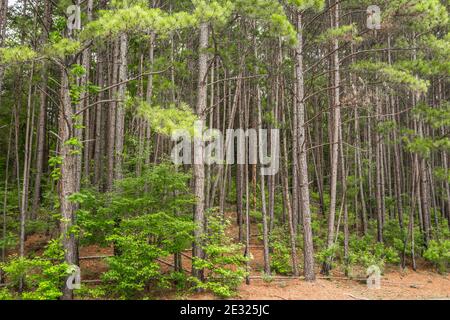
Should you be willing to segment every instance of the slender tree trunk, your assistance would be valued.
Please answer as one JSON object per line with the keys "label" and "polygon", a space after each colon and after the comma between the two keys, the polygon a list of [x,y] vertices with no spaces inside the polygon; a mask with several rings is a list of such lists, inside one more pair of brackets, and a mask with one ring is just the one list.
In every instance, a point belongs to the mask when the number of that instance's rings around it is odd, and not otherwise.
{"label": "slender tree trunk", "polygon": [[[147,154],[145,159],[145,163],[147,167],[150,165],[151,160],[150,156],[151,142],[152,139],[150,126],[147,122],[146,129],[146,152]],[[150,72],[153,72],[154,58],[155,38],[156,36],[154,32],[150,32],[149,55]],[[149,74],[147,81],[147,85],[146,98],[147,103],[152,104],[153,100],[153,74]]]}
{"label": "slender tree trunk", "polygon": [[[264,267],[264,272],[267,276],[271,274],[270,262],[269,249],[269,231],[267,215],[266,188],[265,177],[262,173],[262,169],[261,167],[260,182],[261,204],[262,221],[263,233],[263,245]],[[256,85],[256,94],[255,96],[256,100],[257,122],[258,133],[259,141],[258,146],[259,154],[259,158],[263,160],[263,152],[262,148],[263,132],[262,104],[261,97],[262,94],[259,82],[257,80]],[[252,165],[253,175],[253,184],[256,185],[256,164]],[[258,59],[258,54],[257,47],[256,38],[254,38],[254,50],[255,58]],[[259,68],[257,65],[254,72],[257,74],[259,73]],[[256,188],[254,185],[254,196],[256,199]],[[254,205],[256,211],[256,201],[254,198]],[[267,138],[267,134],[265,137]]]}
{"label": "slender tree trunk", "polygon": [[249,173],[248,167],[249,169],[248,162],[248,158],[249,157],[245,156],[245,197],[246,201],[245,216],[246,237],[245,250],[244,256],[247,258],[246,263],[246,271],[248,274],[246,278],[246,284],[250,286],[250,258],[251,254],[250,249],[251,234],[250,223],[250,214],[249,191],[249,176],[248,171]]}
{"label": "slender tree trunk", "polygon": [[355,149],[357,166],[358,178],[359,194],[361,202],[361,209],[362,207],[361,215],[361,219],[363,230],[363,234],[366,235],[368,230],[367,213],[365,196],[364,187],[364,178],[361,157],[361,146],[360,142],[361,140],[360,136],[359,119],[358,106],[355,109],[355,133],[356,135],[355,139],[356,143]]}
{"label": "slender tree trunk", "polygon": [[[2,238],[3,240],[2,245],[2,249],[1,260],[3,264],[6,260],[6,248],[7,226],[7,203],[9,176],[9,166],[11,150],[11,145],[13,126],[13,118],[11,118],[8,139],[8,144],[6,158],[5,174],[4,189],[3,203],[2,222]],[[0,271],[0,283],[3,283],[3,271]]]}
{"label": "slender tree trunk", "polygon": [[[243,207],[244,191],[244,184],[245,164],[239,164],[238,162],[236,169],[236,179],[237,213],[238,235],[239,242],[243,241],[244,237],[244,232],[243,228],[244,216],[245,212]],[[242,110],[239,114],[239,127],[242,128],[244,124],[243,114]],[[242,103],[241,105],[241,111],[242,109]]]}
{"label": "slender tree trunk", "polygon": [[305,280],[310,281],[315,281],[314,260],[314,254],[313,239],[311,223],[310,194],[309,189],[308,167],[307,156],[306,141],[305,118],[306,108],[303,102],[304,96],[303,54],[302,17],[300,12],[297,16],[298,43],[296,53],[296,71],[297,97],[295,105],[297,116],[297,123],[293,123],[296,128],[299,156],[299,164],[298,169],[300,188],[300,200],[303,223],[304,261],[304,272]]}
{"label": "slender tree trunk", "polygon": [[[107,177],[106,190],[111,191],[113,187],[115,169],[114,165],[115,153],[115,145],[116,123],[116,111],[117,107],[115,102],[111,102],[108,111],[108,127],[107,144],[106,155],[108,160],[107,171]],[[113,84],[118,83],[118,70],[117,66],[119,58],[120,51],[119,42],[114,40],[113,45],[114,48],[113,51],[112,63],[111,68],[111,79]],[[110,98],[111,100],[116,98],[116,89],[112,88],[110,91]]]}
{"label": "slender tree trunk", "polygon": [[[204,253],[202,247],[202,238],[205,226],[204,207],[204,195],[205,177],[203,155],[204,148],[202,138],[202,132],[196,132],[197,136],[194,137],[194,163],[193,167],[194,171],[194,194],[196,198],[194,217],[194,221],[197,227],[194,232],[193,257],[200,258],[204,258]],[[198,86],[198,91],[196,113],[200,121],[204,124],[205,118],[205,113],[207,101],[207,88],[208,58],[207,47],[208,49],[209,31],[209,23],[203,22],[200,26],[199,49],[199,63]],[[192,271],[193,275],[203,282],[204,270],[198,269],[193,266]]]}
{"label": "slender tree trunk", "polygon": [[[86,107],[89,105],[89,99],[87,99],[87,90],[84,90],[81,95],[81,99],[83,104],[83,108],[87,108],[84,112],[84,128],[85,126],[84,135],[84,149],[83,147],[84,155],[84,169],[83,171],[84,179],[89,180],[90,171],[91,149],[91,135],[92,127],[90,122],[91,118],[91,112],[89,108]],[[91,54],[91,48],[87,48],[83,51],[82,58],[82,65],[85,70],[85,73],[82,78],[81,83],[82,86],[87,89],[90,78]],[[88,22],[92,21],[93,0],[87,0],[87,17]]]}
{"label": "slender tree trunk", "polygon": [[[44,152],[46,140],[47,103],[48,87],[47,89],[48,72],[46,63],[44,61],[41,72],[41,83],[42,87],[40,89],[40,105],[37,129],[36,158],[36,173],[34,186],[33,199],[31,218],[34,219],[37,217],[37,213],[41,198],[41,183],[44,166]],[[52,19],[51,14],[52,10],[51,1],[45,1],[44,8],[44,29],[42,32],[41,42],[43,46],[48,38],[48,33],[50,30]]]}
{"label": "slender tree trunk", "polygon": [[[59,117],[58,124],[59,128],[58,135],[60,139],[60,147],[59,154],[61,158],[61,176],[59,182],[59,197],[61,214],[60,229],[65,256],[65,260],[69,265],[73,265],[77,264],[77,251],[75,235],[71,229],[74,224],[75,204],[68,198],[77,191],[77,186],[76,175],[78,166],[77,162],[79,158],[74,152],[73,147],[65,143],[74,135],[73,116],[72,107],[69,92],[69,81],[66,67],[61,67],[61,104],[59,112]],[[73,292],[65,284],[62,299],[73,299]]]}
{"label": "slender tree trunk", "polygon": [[31,156],[32,142],[33,130],[32,126],[33,122],[32,117],[34,114],[32,107],[32,93],[33,83],[32,81],[34,73],[34,64],[33,62],[30,72],[28,93],[27,104],[27,116],[26,121],[25,142],[24,153],[23,176],[22,191],[21,195],[20,226],[20,249],[19,253],[22,258],[24,255],[24,248],[26,235],[25,232],[25,226],[28,210],[29,185],[30,183],[30,166]]}
{"label": "slender tree trunk", "polygon": [[[0,48],[2,47],[4,42],[6,30],[7,16],[8,4],[8,0],[0,0]],[[4,70],[3,66],[0,65],[0,97],[2,92],[3,84],[3,78]]]}
{"label": "slender tree trunk", "polygon": [[120,181],[123,177],[123,163],[124,143],[125,121],[125,106],[126,86],[125,82],[127,78],[127,59],[128,41],[128,37],[126,33],[120,34],[120,54],[119,67],[118,82],[123,84],[119,85],[118,90],[117,96],[119,101],[117,105],[115,144],[115,179]]}
{"label": "slender tree trunk", "polygon": [[[265,188],[265,177],[262,173],[260,176],[261,200],[262,207],[261,205],[262,219],[263,229],[264,263],[264,271],[266,275],[270,275],[271,271],[270,269],[269,246],[269,233],[267,219],[266,197]],[[258,114],[258,129],[259,143],[258,147],[260,154],[260,159],[264,158],[263,157],[263,151],[261,148],[262,144],[261,144],[263,128],[262,117],[261,94],[261,90],[258,82],[256,85],[256,102]],[[257,58],[257,53],[255,49],[255,55]],[[256,73],[258,73],[258,68],[256,68]]]}
{"label": "slender tree trunk", "polygon": [[[94,164],[94,183],[100,187],[102,184],[102,174],[103,154],[102,150],[104,146],[104,135],[102,123],[103,123],[105,114],[104,115],[103,109],[104,107],[102,103],[98,103],[96,107],[95,126],[95,135]],[[103,51],[99,55],[99,60],[97,64],[97,71],[98,85],[101,89],[104,85],[104,68],[105,62],[104,60],[106,56]],[[102,101],[103,97],[103,94],[100,94],[97,102]]]}
{"label": "slender tree trunk", "polygon": [[[330,248],[334,242],[335,218],[336,211],[337,189],[338,164],[339,154],[339,132],[341,124],[340,97],[340,66],[338,49],[339,49],[339,39],[333,39],[333,46],[334,54],[333,52],[334,86],[333,84],[334,90],[332,126],[331,147],[332,151],[331,158],[331,174],[330,197],[330,205],[328,221],[327,247]],[[339,28],[339,2],[334,2],[333,24],[334,28]],[[331,268],[331,264],[329,262],[324,264],[322,269],[323,273],[328,274]]]}
{"label": "slender tree trunk", "polygon": [[288,168],[288,160],[287,141],[286,132],[283,135],[283,148],[284,158],[282,166],[283,173],[282,174],[283,195],[284,201],[284,205],[286,209],[287,213],[288,231],[289,229],[290,243],[289,241],[290,246],[292,263],[292,271],[294,276],[299,276],[298,266],[298,262],[296,246],[296,239],[294,227],[294,222],[291,202],[289,189]]}
{"label": "slender tree trunk", "polygon": [[[375,131],[376,159],[376,193],[377,215],[377,238],[378,242],[383,242],[383,236],[384,214],[383,188],[383,181],[382,172],[383,168],[382,163],[382,152],[381,137],[377,130]],[[377,89],[375,93],[376,95],[376,115],[377,123],[381,122],[380,116],[381,112],[381,108],[378,96],[379,93]]]}
{"label": "slender tree trunk", "polygon": [[347,174],[345,158],[344,156],[343,141],[344,138],[342,132],[342,128],[340,128],[340,147],[341,169],[341,174],[343,194],[342,201],[344,229],[344,267],[345,271],[344,272],[346,276],[348,276],[349,258],[349,229],[348,222],[349,224],[348,218],[347,195],[347,184],[346,180]]}

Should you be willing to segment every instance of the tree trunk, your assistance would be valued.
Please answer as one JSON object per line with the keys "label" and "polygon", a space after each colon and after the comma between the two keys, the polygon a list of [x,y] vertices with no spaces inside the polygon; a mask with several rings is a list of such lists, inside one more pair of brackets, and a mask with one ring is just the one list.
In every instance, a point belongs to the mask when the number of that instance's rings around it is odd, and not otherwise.
{"label": "tree trunk", "polygon": [[303,223],[304,261],[304,272],[305,280],[310,281],[315,281],[314,260],[314,252],[311,222],[310,195],[309,188],[308,168],[306,142],[305,117],[306,110],[304,102],[303,104],[304,94],[303,55],[302,14],[298,12],[297,16],[298,44],[296,52],[296,72],[297,94],[295,106],[297,115],[297,123],[293,124],[297,128],[296,133],[298,134],[297,139],[299,154],[299,165],[298,169],[300,188],[300,200]]}
{"label": "tree trunk", "polygon": [[[95,135],[94,164],[94,182],[99,188],[102,184],[102,171],[103,157],[104,139],[103,124],[105,113],[104,115],[103,109],[104,107],[102,103],[98,103],[96,107],[95,126]],[[104,68],[106,55],[103,51],[99,55],[99,60],[97,64],[97,70],[98,86],[102,88],[104,84]],[[103,97],[103,94],[100,94],[98,98],[97,102],[102,101]]]}
{"label": "tree trunk", "polygon": [[[108,111],[108,125],[107,146],[106,155],[108,160],[107,171],[107,177],[106,190],[111,191],[113,187],[115,169],[114,165],[115,153],[115,145],[116,123],[116,102],[111,102]],[[115,40],[112,45],[114,46],[111,68],[111,83],[116,84],[118,81],[118,70],[117,66],[119,58],[120,51],[119,42]],[[116,96],[116,89],[112,88],[110,91],[110,99],[114,99]]]}
{"label": "tree trunk", "polygon": [[[289,243],[290,245],[292,264],[292,271],[294,276],[299,276],[298,266],[298,262],[296,246],[296,239],[294,227],[294,222],[291,202],[289,189],[288,168],[288,162],[287,141],[286,132],[283,135],[283,148],[284,158],[282,166],[282,179],[283,193],[284,205],[286,209],[287,213],[287,218],[290,241]],[[285,116],[283,120],[285,121]]]}
{"label": "tree trunk", "polygon": [[[77,264],[77,250],[75,236],[72,229],[75,219],[74,215],[75,211],[75,204],[69,200],[70,196],[77,191],[77,182],[76,178],[77,166],[77,159],[79,159],[74,152],[80,150],[74,150],[73,147],[66,143],[74,134],[72,105],[69,93],[69,82],[66,68],[61,67],[61,106],[59,112],[59,116],[58,125],[59,129],[58,133],[60,140],[60,147],[59,154],[62,160],[61,167],[61,176],[59,182],[59,197],[61,214],[60,229],[65,256],[65,260],[69,265],[73,265]],[[73,299],[73,292],[65,284],[62,299]]]}
{"label": "tree trunk", "polygon": [[127,34],[124,33],[120,35],[120,61],[118,78],[118,82],[122,84],[118,88],[118,94],[117,94],[119,102],[117,103],[117,107],[115,143],[115,179],[120,181],[123,177],[123,162],[125,122],[125,106],[126,90],[126,86],[125,82],[127,78],[127,61],[128,39]]}
{"label": "tree trunk", "polygon": [[[4,42],[6,29],[7,17],[8,4],[8,0],[0,0],[0,48],[2,47]],[[1,95],[3,84],[3,76],[4,70],[3,66],[0,65],[0,97]]]}
{"label": "tree trunk", "polygon": [[[202,138],[202,132],[196,132],[197,136],[194,137],[194,163],[193,167],[194,175],[194,194],[196,198],[194,217],[194,221],[197,226],[194,232],[193,257],[198,258],[204,258],[204,253],[202,247],[202,238],[205,226],[204,207],[204,193],[205,177],[203,156],[204,148]],[[209,24],[203,21],[200,26],[199,47],[199,63],[198,86],[198,91],[196,113],[203,126],[206,117],[205,113],[207,101],[207,88],[208,58],[207,47],[208,49],[209,31]],[[198,269],[193,266],[192,270],[193,276],[197,277],[200,281],[203,281],[204,275],[204,270]]]}
{"label": "tree trunk", "polygon": [[29,185],[30,183],[30,172],[31,152],[32,146],[33,128],[34,110],[32,107],[32,93],[33,83],[32,81],[34,73],[34,62],[32,65],[30,72],[28,93],[27,102],[27,116],[26,120],[25,141],[24,153],[23,174],[23,180],[21,197],[20,218],[20,256],[23,257],[24,255],[24,247],[26,235],[25,234],[25,226],[28,210]]}
{"label": "tree trunk", "polygon": [[[330,204],[328,220],[327,248],[330,248],[334,242],[335,218],[336,209],[337,191],[338,160],[339,158],[339,132],[341,124],[340,97],[340,66],[338,49],[339,49],[339,39],[333,39],[333,62],[332,67],[334,70],[334,86],[333,84],[334,89],[332,126],[331,147],[331,173],[330,196]],[[334,4],[333,23],[334,28],[339,28],[339,4],[336,0]],[[328,274],[331,268],[331,262],[326,262],[322,269],[323,273]]]}

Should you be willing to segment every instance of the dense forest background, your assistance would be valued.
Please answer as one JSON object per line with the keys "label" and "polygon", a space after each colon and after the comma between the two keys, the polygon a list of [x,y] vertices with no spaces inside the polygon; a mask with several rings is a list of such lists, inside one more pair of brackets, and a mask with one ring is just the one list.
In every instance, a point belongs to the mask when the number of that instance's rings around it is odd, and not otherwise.
{"label": "dense forest background", "polygon": [[[445,273],[450,263],[450,118],[449,87],[450,61],[449,2],[445,0],[281,0],[110,0],[59,1],[55,0],[0,0],[0,150],[1,230],[0,299],[142,298],[159,290],[208,290],[221,297],[232,297],[241,283],[258,274],[268,281],[277,275],[289,275],[310,281],[339,269],[350,277],[361,267],[395,265],[415,269],[419,261],[427,261],[436,272]],[[171,137],[177,128],[191,129],[195,120],[202,120],[211,129],[279,129],[281,140],[268,140],[280,149],[280,168],[276,175],[263,176],[260,164],[252,164],[244,154],[245,164],[196,162],[192,165],[173,165],[170,155],[176,142]],[[80,248],[91,245],[112,249],[98,283],[84,283],[77,291],[65,280],[80,266]],[[259,244],[262,249],[261,268],[250,267],[253,256],[250,247]],[[29,239],[38,233],[47,239],[41,248],[29,246]],[[381,26],[376,26],[377,12],[366,9],[372,5],[380,7]]]}

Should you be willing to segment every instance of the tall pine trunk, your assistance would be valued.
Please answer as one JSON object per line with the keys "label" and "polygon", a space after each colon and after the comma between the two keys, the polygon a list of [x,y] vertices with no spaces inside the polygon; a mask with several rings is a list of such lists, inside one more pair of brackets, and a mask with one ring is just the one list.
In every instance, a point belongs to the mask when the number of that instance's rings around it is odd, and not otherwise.
{"label": "tall pine trunk", "polygon": [[[61,67],[61,102],[58,120],[59,152],[61,159],[61,176],[59,182],[59,196],[61,216],[60,225],[60,232],[65,255],[65,262],[70,265],[75,265],[78,263],[77,258],[77,248],[75,236],[72,229],[75,221],[75,212],[76,206],[70,199],[71,195],[77,192],[77,180],[76,176],[79,158],[76,154],[74,147],[66,142],[74,136],[73,111],[70,95],[69,81],[66,67]],[[65,284],[62,299],[73,299],[73,292]]]}
{"label": "tall pine trunk", "polygon": [[300,189],[299,196],[300,196],[301,214],[303,220],[304,264],[304,276],[307,281],[311,281],[315,280],[314,261],[314,252],[312,231],[311,222],[310,195],[309,186],[308,167],[306,141],[305,118],[306,108],[303,100],[305,95],[304,91],[303,56],[302,14],[300,12],[297,16],[298,43],[296,53],[296,73],[297,95],[295,102],[296,113],[298,122],[293,125],[298,129],[296,129],[299,154],[298,169]]}
{"label": "tall pine trunk", "polygon": [[[194,194],[196,198],[196,202],[194,212],[194,220],[196,227],[194,234],[193,257],[198,258],[204,258],[204,253],[202,247],[202,238],[205,226],[204,207],[204,200],[205,174],[203,156],[204,147],[202,139],[202,132],[196,132],[197,136],[194,136],[194,163],[193,167],[194,175]],[[208,61],[208,54],[207,52],[209,36],[209,24],[203,21],[200,26],[199,45],[199,60],[198,87],[196,113],[203,125],[206,117],[205,113],[207,101],[207,85]],[[197,277],[200,281],[204,279],[204,270],[198,269],[193,266],[192,270],[193,276]]]}

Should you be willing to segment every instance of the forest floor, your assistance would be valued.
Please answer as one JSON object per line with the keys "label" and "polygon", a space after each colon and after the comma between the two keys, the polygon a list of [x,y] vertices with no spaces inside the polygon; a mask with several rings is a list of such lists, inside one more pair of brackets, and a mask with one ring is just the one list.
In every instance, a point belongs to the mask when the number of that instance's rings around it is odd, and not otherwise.
{"label": "forest floor", "polygon": [[[408,268],[404,270],[394,266],[387,266],[382,277],[380,289],[368,289],[364,277],[364,270],[354,268],[350,277],[345,277],[343,272],[339,267],[333,270],[329,278],[323,277],[317,272],[318,278],[315,282],[310,283],[298,278],[275,276],[269,281],[261,277],[263,265],[263,248],[257,236],[257,229],[255,225],[252,229],[252,238],[250,250],[252,254],[250,285],[242,284],[235,299],[250,300],[419,300],[450,300],[450,275],[441,275],[436,272],[431,265],[419,260],[417,271]],[[112,248],[102,248],[94,245],[80,248],[80,262],[83,281],[95,285],[103,272],[107,271],[107,266],[102,257],[112,255]],[[186,299],[203,300],[216,299],[214,295],[207,293],[199,293],[195,294],[183,293],[161,292],[161,294],[153,294],[151,298],[162,299]],[[48,240],[45,235],[37,234],[28,237],[26,245],[27,251],[33,251],[39,254]],[[190,251],[186,251],[183,255],[183,267],[188,273],[191,268]],[[173,261],[169,258],[160,259],[163,271],[170,268]],[[228,232],[234,237],[237,233],[237,226],[233,224]],[[234,214],[229,212],[227,215],[231,218]]]}

